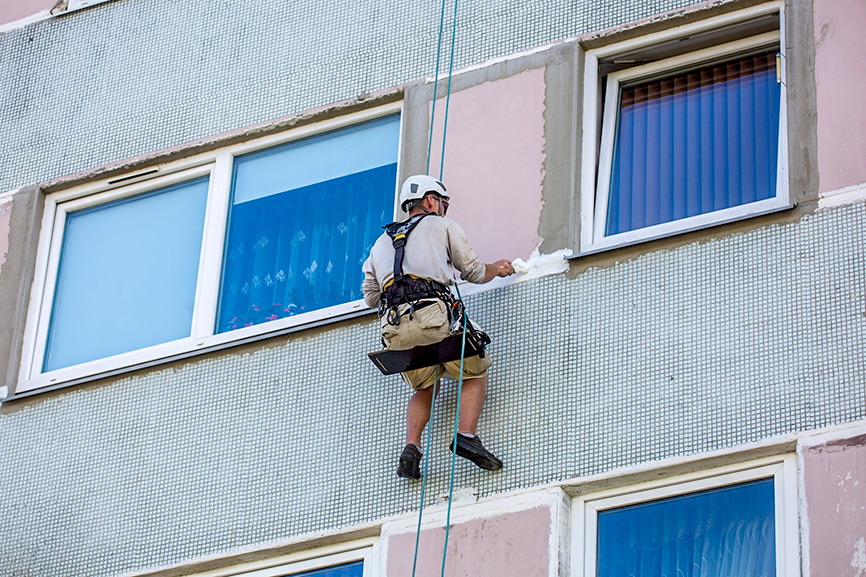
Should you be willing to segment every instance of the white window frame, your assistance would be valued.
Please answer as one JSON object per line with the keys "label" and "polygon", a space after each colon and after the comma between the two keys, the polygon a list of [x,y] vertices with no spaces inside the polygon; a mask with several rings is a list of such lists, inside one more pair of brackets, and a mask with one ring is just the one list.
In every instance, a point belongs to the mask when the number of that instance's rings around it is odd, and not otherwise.
{"label": "white window frame", "polygon": [[610,490],[576,498],[573,503],[572,514],[572,551],[574,555],[572,566],[571,577],[595,577],[597,573],[597,518],[599,512],[635,504],[655,501],[666,498],[758,480],[772,478],[774,482],[775,541],[776,573],[777,577],[800,577],[796,456],[789,455],[762,459],[685,475],[662,481],[655,481],[622,489]]}
{"label": "white window frame", "polygon": [[[143,365],[292,328],[339,319],[369,309],[362,299],[223,333],[214,333],[230,198],[234,157],[394,114],[404,115],[402,101],[307,125],[281,134],[268,136],[159,166],[142,172],[140,176],[121,177],[83,185],[46,196],[34,277],[23,342],[17,393],[28,391]],[[209,177],[208,195],[191,330],[189,337],[48,372],[41,372],[45,353],[66,218],[69,212],[99,205],[203,176]],[[397,215],[397,185],[395,181],[393,215]]]}
{"label": "white window frame", "polygon": [[[614,134],[619,110],[619,86],[622,82],[655,75],[668,70],[674,72],[680,68],[774,42],[778,42],[784,57],[784,12],[782,3],[772,2],[665,31],[587,51],[585,57],[583,95],[583,128],[581,169],[580,234],[578,254],[589,254],[704,228],[792,207],[788,186],[787,119],[786,90],[783,64],[782,73],[776,195],[772,198],[617,234],[605,237]],[[619,55],[732,25],[775,13],[780,14],[780,30],[688,53],[649,64],[625,69],[608,75],[604,103],[601,98],[599,71],[600,63],[614,59]]]}
{"label": "white window frame", "polygon": [[371,537],[322,547],[259,561],[250,562],[198,573],[192,573],[190,577],[286,577],[320,569],[324,569],[358,561],[364,561],[363,577],[375,577],[379,574],[376,565],[376,545],[379,538]]}

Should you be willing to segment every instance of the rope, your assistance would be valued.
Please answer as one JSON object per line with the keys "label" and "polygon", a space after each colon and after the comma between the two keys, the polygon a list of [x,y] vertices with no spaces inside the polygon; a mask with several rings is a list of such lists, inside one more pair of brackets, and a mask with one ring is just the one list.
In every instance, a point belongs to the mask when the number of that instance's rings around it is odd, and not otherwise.
{"label": "rope", "polygon": [[[463,306],[463,326],[455,422],[452,439],[452,451],[446,523],[446,533],[442,559],[441,576],[444,577],[448,541],[450,533],[450,519],[453,494],[455,461],[463,377],[467,324],[467,315]],[[432,443],[432,421],[439,378],[437,365],[433,389],[433,395],[428,423],[428,438],[427,445],[428,457],[425,461],[413,563],[412,577],[416,574],[421,527],[429,464],[430,458],[429,454]],[[434,82],[426,167],[426,173],[429,174],[437,96],[446,0],[442,0],[439,25]],[[454,8],[446,96],[439,175],[439,181],[443,178],[447,128],[450,99],[456,30],[458,0],[454,0]],[[458,300],[462,303],[462,297],[457,286]]]}
{"label": "rope", "polygon": [[[434,86],[429,133],[427,159],[425,172],[429,175],[432,149],[433,133],[438,89],[439,71],[439,67],[441,58],[442,38],[446,0],[443,0],[440,16],[436,61],[434,77]],[[439,175],[439,181],[443,179],[445,146],[447,129],[448,114],[449,110],[456,31],[458,0],[454,0],[454,8],[448,74],[448,81],[446,93],[446,102],[445,117],[443,123],[443,127],[442,144]]]}
{"label": "rope", "polygon": [[[446,94],[446,104],[445,115],[443,123],[443,133],[441,153],[439,178],[440,182],[443,178],[446,134],[450,99],[452,76],[454,53],[454,48],[456,33],[457,14],[458,0],[454,0],[454,14],[452,24],[452,32],[448,76],[448,82]],[[432,131],[432,117],[431,119],[431,133]],[[435,102],[435,92],[434,94],[434,104]],[[443,1],[444,8],[444,0]]]}
{"label": "rope", "polygon": [[436,61],[434,76],[434,86],[430,126],[428,144],[428,150],[425,174],[429,174],[432,145],[433,131],[433,121],[435,117],[436,99],[438,88],[439,66],[441,58],[442,37],[445,9],[445,0],[442,3],[442,8],[440,12],[439,31],[438,35]]}
{"label": "rope", "polygon": [[[452,439],[452,451],[446,523],[446,530],[441,571],[441,576],[444,577],[448,541],[450,533],[450,520],[453,491],[457,440],[463,378],[467,324],[468,317],[463,306],[463,328],[461,342],[461,350],[456,409],[456,414]],[[430,417],[428,423],[428,438],[427,443],[428,457],[425,461],[424,472],[422,478],[422,489],[420,502],[413,563],[412,577],[415,577],[416,572],[424,501],[430,457],[429,452],[432,445],[432,422],[439,377],[437,365],[433,388],[433,396],[431,403]],[[459,287],[457,286],[458,300],[462,303]]]}
{"label": "rope", "polygon": [[426,488],[428,468],[430,459],[429,453],[432,442],[433,416],[439,378],[438,373],[439,368],[437,364],[434,380],[433,389],[433,396],[431,400],[430,416],[428,422],[428,437],[427,442],[428,458],[425,460],[419,509],[418,527],[416,532],[415,553],[413,564],[412,576],[415,576],[420,535],[424,501]]}
{"label": "rope", "polygon": [[[456,413],[452,442],[452,451],[449,490],[446,523],[446,532],[443,552],[441,576],[444,577],[448,542],[450,530],[450,520],[454,480],[454,473],[456,456],[459,416],[461,396],[463,380],[463,372],[465,353],[465,347],[468,316],[464,307],[460,307],[463,309],[463,329],[461,341],[461,351]],[[459,291],[459,287],[455,284],[458,294],[458,300],[462,303],[462,297]]]}

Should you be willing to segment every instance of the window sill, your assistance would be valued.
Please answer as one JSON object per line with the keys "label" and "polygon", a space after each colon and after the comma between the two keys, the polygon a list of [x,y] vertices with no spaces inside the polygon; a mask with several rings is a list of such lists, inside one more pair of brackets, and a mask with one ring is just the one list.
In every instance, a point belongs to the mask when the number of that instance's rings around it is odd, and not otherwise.
{"label": "window sill", "polygon": [[199,339],[189,338],[110,358],[95,361],[40,375],[28,380],[20,380],[16,393],[0,400],[0,404],[48,392],[83,384],[177,361],[191,358],[339,322],[365,316],[377,312],[360,301],[307,314],[316,317],[305,321],[301,315]]}
{"label": "window sill", "polygon": [[585,248],[566,258],[570,260],[623,248],[661,239],[706,229],[747,219],[792,209],[795,205],[784,199],[774,198],[737,207],[645,228],[604,238],[590,244]]}

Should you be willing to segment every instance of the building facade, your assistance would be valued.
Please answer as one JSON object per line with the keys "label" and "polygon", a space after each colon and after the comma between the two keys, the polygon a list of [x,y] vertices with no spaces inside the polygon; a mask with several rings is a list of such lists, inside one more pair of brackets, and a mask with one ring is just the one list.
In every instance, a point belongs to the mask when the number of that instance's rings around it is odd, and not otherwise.
{"label": "building facade", "polygon": [[[866,70],[861,61],[866,4],[858,0],[569,2],[565,1],[445,3],[440,76],[436,77],[440,3],[303,3],[142,0],[34,2],[0,0],[0,321],[0,436],[3,446],[0,574],[14,576],[350,576],[445,575],[551,577],[694,575],[866,576],[866,186]],[[529,271],[480,286],[459,285],[470,313],[492,335],[490,387],[479,434],[506,465],[491,473],[458,459],[451,484],[451,440],[457,382],[445,379],[424,451],[429,470],[426,485],[395,477],[410,389],[397,376],[382,376],[365,355],[380,348],[378,316],[360,301],[360,266],[383,225],[402,216],[395,203],[399,182],[416,172],[440,176],[452,194],[451,211],[484,261],[521,258]]]}

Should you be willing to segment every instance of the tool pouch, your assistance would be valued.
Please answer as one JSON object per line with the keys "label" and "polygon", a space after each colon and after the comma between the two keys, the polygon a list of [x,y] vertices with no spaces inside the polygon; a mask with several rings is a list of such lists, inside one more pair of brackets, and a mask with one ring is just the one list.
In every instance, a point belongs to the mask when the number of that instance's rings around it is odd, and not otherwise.
{"label": "tool pouch", "polygon": [[[462,333],[464,329],[464,317],[466,314],[464,305],[461,300],[456,300],[451,303],[449,311],[450,319],[450,334],[457,335]],[[484,357],[486,347],[491,341],[490,337],[475,324],[468,316],[466,319],[466,326],[467,336],[471,335],[471,338],[477,343],[480,350],[479,356]]]}

